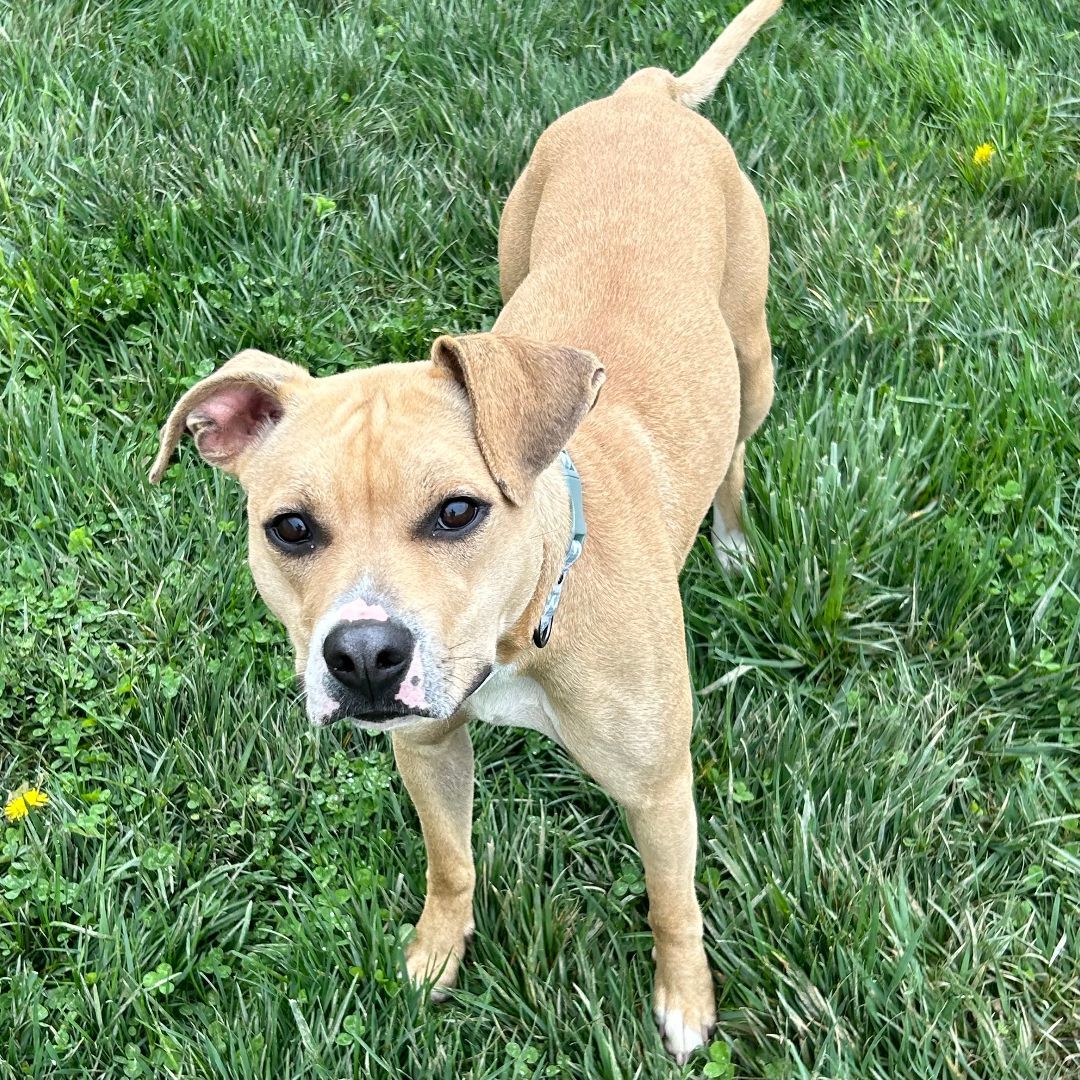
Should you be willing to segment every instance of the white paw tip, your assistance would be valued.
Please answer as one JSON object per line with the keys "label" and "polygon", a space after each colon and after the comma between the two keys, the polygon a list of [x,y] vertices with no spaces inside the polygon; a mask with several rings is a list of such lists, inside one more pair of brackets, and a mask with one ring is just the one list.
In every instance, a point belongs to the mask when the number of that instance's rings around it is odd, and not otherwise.
{"label": "white paw tip", "polygon": [[700,1026],[695,1027],[685,1024],[681,1009],[656,1010],[656,1016],[666,1049],[674,1056],[678,1064],[683,1065],[694,1050],[705,1045],[705,1036]]}
{"label": "white paw tip", "polygon": [[725,570],[732,570],[744,565],[750,560],[750,549],[744,533],[738,529],[731,532],[714,528],[712,532],[712,542],[715,555],[718,561]]}

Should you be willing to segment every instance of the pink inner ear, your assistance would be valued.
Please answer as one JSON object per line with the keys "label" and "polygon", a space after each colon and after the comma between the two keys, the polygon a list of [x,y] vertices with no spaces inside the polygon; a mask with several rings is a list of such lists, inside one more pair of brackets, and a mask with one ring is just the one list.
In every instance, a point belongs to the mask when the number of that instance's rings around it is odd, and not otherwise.
{"label": "pink inner ear", "polygon": [[282,414],[281,405],[274,396],[261,388],[249,385],[241,385],[221,389],[196,407],[188,418],[188,426],[193,432],[200,452],[204,457],[218,461],[227,461],[240,453],[268,427],[278,421]]}

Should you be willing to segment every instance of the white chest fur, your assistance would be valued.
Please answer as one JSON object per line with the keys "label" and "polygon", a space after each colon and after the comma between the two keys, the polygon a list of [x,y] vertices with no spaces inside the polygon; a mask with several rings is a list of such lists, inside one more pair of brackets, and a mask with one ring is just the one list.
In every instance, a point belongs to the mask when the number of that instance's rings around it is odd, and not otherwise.
{"label": "white chest fur", "polygon": [[530,728],[541,732],[562,745],[557,716],[547,695],[539,683],[529,677],[516,674],[511,665],[497,667],[488,681],[468,699],[465,708],[470,718],[495,725]]}

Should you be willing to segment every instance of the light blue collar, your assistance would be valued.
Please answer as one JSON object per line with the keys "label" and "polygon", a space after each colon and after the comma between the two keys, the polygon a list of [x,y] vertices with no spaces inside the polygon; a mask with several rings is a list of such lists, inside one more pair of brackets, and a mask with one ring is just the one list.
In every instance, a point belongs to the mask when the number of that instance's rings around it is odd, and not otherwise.
{"label": "light blue collar", "polygon": [[[544,648],[550,637],[553,620],[559,604],[562,588],[568,571],[581,555],[587,532],[584,513],[581,479],[567,450],[560,452],[560,460],[570,499],[572,518],[572,535],[565,555],[560,573],[546,600],[540,620],[533,633],[534,644],[539,648]],[[493,665],[491,669],[469,697],[477,693],[492,680],[497,670]]]}
{"label": "light blue collar", "polygon": [[560,573],[546,600],[540,620],[533,633],[533,641],[537,648],[543,648],[549,640],[553,622],[560,600],[562,588],[568,571],[581,555],[587,534],[583,503],[581,479],[569,453],[565,449],[560,452],[560,460],[570,499],[572,518],[572,535],[565,555]]}

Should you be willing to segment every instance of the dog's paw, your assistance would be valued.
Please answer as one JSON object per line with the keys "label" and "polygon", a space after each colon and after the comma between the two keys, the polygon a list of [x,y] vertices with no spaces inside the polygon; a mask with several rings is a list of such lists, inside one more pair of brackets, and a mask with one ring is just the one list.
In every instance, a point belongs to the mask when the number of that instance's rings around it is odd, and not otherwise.
{"label": "dog's paw", "polygon": [[435,1003],[446,1001],[449,990],[454,987],[471,929],[459,937],[432,941],[419,934],[406,948],[406,966],[409,979],[417,990],[429,989],[429,999]]}
{"label": "dog's paw", "polygon": [[714,527],[711,533],[712,545],[715,556],[722,569],[728,574],[744,570],[753,563],[752,553],[744,533],[739,529],[729,532],[722,527],[718,528]]}
{"label": "dog's paw", "polygon": [[665,1011],[655,1008],[654,1013],[666,1049],[674,1058],[678,1065],[684,1065],[693,1051],[707,1043],[712,1023],[689,1022],[677,1008]]}
{"label": "dog's paw", "polygon": [[688,979],[689,985],[675,988],[658,981],[655,993],[654,1014],[665,1048],[675,1059],[678,1065],[684,1065],[692,1052],[708,1043],[715,1021],[715,1009],[711,978],[706,967],[704,979]]}

